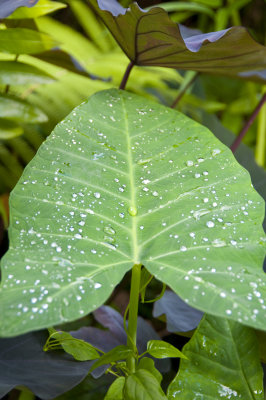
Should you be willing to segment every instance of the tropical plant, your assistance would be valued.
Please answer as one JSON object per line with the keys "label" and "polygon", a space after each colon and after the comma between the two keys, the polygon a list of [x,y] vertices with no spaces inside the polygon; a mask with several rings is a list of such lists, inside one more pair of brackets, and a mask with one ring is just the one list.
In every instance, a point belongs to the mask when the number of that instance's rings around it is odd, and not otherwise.
{"label": "tropical plant", "polygon": [[[90,0],[90,5],[102,19],[130,61],[118,89],[111,89],[101,64],[105,56],[86,61],[82,66],[96,78],[91,92],[97,91],[58,124],[24,171],[10,197],[10,248],[2,260],[1,308],[0,325],[2,363],[10,367],[3,369],[3,395],[17,385],[26,386],[42,398],[55,398],[75,386],[88,374],[97,379],[105,371],[115,378],[103,380],[104,390],[100,396],[108,400],[226,398],[263,399],[261,360],[265,360],[265,277],[262,267],[265,254],[265,236],[261,225],[264,214],[264,201],[252,187],[249,173],[237,163],[231,151],[206,128],[183,114],[157,102],[162,86],[154,85],[157,103],[143,90],[144,82],[132,92],[123,89],[133,86],[135,66],[182,68],[189,71],[182,82],[178,99],[195,77],[190,70],[244,79],[261,83],[265,82],[266,48],[254,41],[244,28],[236,27],[206,34],[196,33],[176,25],[162,8],[156,7],[144,12],[135,2],[126,10],[116,1]],[[40,30],[9,26],[6,19],[3,38],[14,34],[12,54],[19,54],[15,43],[25,35],[25,53],[29,47],[27,40],[45,43],[61,42],[61,50],[78,58],[79,46],[71,51],[64,36],[68,32],[57,21],[38,16],[47,1],[39,1],[34,7],[15,10],[12,18],[37,17],[36,24]],[[76,71],[66,73],[67,79],[41,86],[28,96],[28,104],[10,93],[8,72],[3,103],[14,101],[18,110],[29,110],[26,115],[42,118],[46,114],[51,125],[56,123],[54,104],[48,104],[45,89],[61,90],[67,84],[79,84],[85,97],[85,82],[93,82]],[[151,282],[156,279],[163,283],[162,293],[155,299],[154,316],[165,315],[169,332],[186,332],[197,328],[182,352],[161,338],[138,314],[139,296],[145,304]],[[127,272],[131,272],[129,303],[123,317],[111,308],[103,305]],[[38,56],[23,56],[25,75],[36,75],[37,65],[50,65],[41,76],[46,79],[54,78],[59,70],[51,54]],[[62,325],[91,314],[108,332],[93,326],[84,326],[79,329],[67,329]],[[91,12],[81,1],[70,5],[91,34],[98,31],[85,23]],[[162,376],[169,368],[169,358],[182,358],[177,376],[161,386]],[[40,382],[40,370],[32,371],[32,352],[38,366],[45,361],[51,370],[46,379],[47,391]],[[108,35],[104,43],[97,32],[94,38],[102,52],[109,52],[110,59],[115,45]],[[85,397],[93,400],[95,380],[89,378],[82,383],[89,391]],[[18,356],[23,358],[25,374],[18,376],[9,365],[16,366]],[[159,69],[159,77],[182,79],[175,71],[165,72]],[[197,9],[208,15],[206,6],[189,3],[192,11]],[[265,95],[255,109],[250,121],[255,118],[265,101]],[[12,71],[14,64],[5,57],[2,66]],[[254,184],[258,182],[259,168],[255,167]],[[34,331],[49,327],[49,337],[43,332]],[[65,354],[54,354],[49,351],[63,349]],[[68,70],[75,68],[67,57]],[[62,115],[69,106],[64,100]],[[126,59],[118,51],[119,59]]]}

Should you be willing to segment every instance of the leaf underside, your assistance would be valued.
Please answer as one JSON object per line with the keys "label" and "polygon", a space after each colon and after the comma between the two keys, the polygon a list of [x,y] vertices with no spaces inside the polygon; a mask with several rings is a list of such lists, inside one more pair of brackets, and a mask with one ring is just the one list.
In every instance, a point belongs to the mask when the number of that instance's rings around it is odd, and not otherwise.
{"label": "leaf underside", "polygon": [[156,6],[147,11],[143,10],[135,3],[131,4],[129,8],[125,9],[115,0],[104,1],[100,0],[90,0],[90,3],[96,12],[102,19],[124,52],[134,64],[145,66],[157,66],[196,71],[253,80],[264,83],[266,79],[266,47],[256,42],[244,27],[233,27],[225,30],[203,34],[182,34],[182,28],[172,21],[165,10]]}
{"label": "leaf underside", "polygon": [[265,329],[265,277],[262,266],[265,251],[263,230],[261,225],[264,213],[263,201],[251,186],[249,174],[235,160],[231,152],[204,127],[175,111],[123,91],[113,89],[97,93],[76,109],[59,125],[41,147],[32,162],[27,166],[10,199],[11,216],[9,233],[10,248],[2,261],[2,285],[0,291],[0,335],[10,336],[76,319],[94,310],[104,303],[114,288],[135,263],[141,263],[158,279],[166,283],[187,303],[208,313],[229,318],[260,329]]}
{"label": "leaf underside", "polygon": [[211,400],[226,399],[263,400],[262,370],[259,359],[257,339],[254,331],[247,327],[244,327],[236,322],[206,315],[201,322],[197,330],[190,341],[183,349],[183,353],[187,356],[189,360],[182,359],[178,373],[170,385],[168,391],[168,399],[171,400],[175,399],[192,400],[199,398]]}

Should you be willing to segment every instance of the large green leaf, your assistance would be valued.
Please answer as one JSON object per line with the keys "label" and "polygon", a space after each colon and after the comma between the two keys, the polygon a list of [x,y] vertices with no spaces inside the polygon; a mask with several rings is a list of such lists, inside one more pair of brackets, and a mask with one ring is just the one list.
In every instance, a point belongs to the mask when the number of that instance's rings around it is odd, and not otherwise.
{"label": "large green leaf", "polygon": [[58,45],[58,42],[52,39],[49,35],[35,31],[30,29],[22,28],[12,28],[8,29],[0,29],[0,51],[5,53],[16,54],[32,54],[41,52],[52,49]]}
{"label": "large green leaf", "polygon": [[55,80],[50,76],[44,72],[37,68],[26,64],[15,61],[0,61],[0,84],[7,85],[15,85],[13,86],[19,85],[36,84],[50,83]]}
{"label": "large green leaf", "polygon": [[159,7],[154,7],[148,11],[142,10],[135,1],[127,10],[121,6],[117,0],[89,0],[91,5],[102,19],[120,46],[131,61],[136,65],[151,66],[160,66],[188,70],[192,70],[254,80],[265,83],[266,55],[266,47],[256,42],[244,27],[234,27],[219,31],[203,34],[196,34],[178,26],[169,17],[166,11]]}
{"label": "large green leaf", "polygon": [[169,387],[168,392],[168,399],[194,400],[195,398],[212,400],[229,399],[263,400],[262,369],[260,364],[257,340],[255,332],[251,329],[224,318],[215,318],[207,315],[203,319],[189,343],[187,343],[183,349],[184,354],[188,357],[188,360],[181,360],[180,368],[177,375]]}
{"label": "large green leaf", "polygon": [[264,235],[261,225],[264,213],[263,201],[251,186],[249,174],[235,160],[230,150],[222,144],[205,128],[176,111],[123,91],[109,90],[98,93],[76,109],[57,127],[47,141],[42,145],[33,161],[28,165],[11,197],[10,249],[2,261],[2,275],[0,327],[1,335],[8,336],[78,318],[100,306],[108,297],[127,271],[136,263],[141,263],[158,279],[169,285],[178,295],[192,306],[218,316],[224,316],[265,330],[265,276],[261,268],[265,252]]}

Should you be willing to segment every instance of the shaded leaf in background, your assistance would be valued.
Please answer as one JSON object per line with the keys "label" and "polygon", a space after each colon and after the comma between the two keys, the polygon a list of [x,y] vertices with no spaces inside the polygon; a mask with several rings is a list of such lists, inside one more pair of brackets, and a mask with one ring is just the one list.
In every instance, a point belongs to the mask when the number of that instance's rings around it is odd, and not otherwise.
{"label": "shaded leaf in background", "polygon": [[167,328],[168,332],[186,332],[195,329],[198,325],[203,315],[201,311],[191,307],[186,303],[176,294],[170,290],[166,290],[162,298],[154,303],[153,312],[153,316],[156,318],[164,314],[166,316]]}
{"label": "shaded leaf in background", "polygon": [[[158,279],[169,285],[184,300],[190,305],[219,316],[225,316],[259,329],[265,329],[265,276],[261,268],[265,252],[264,234],[261,225],[264,215],[263,200],[251,186],[249,174],[235,160],[230,150],[221,143],[205,128],[176,111],[129,93],[113,89],[97,93],[76,109],[59,125],[41,147],[37,155],[27,168],[11,196],[11,209],[10,248],[2,260],[3,279],[0,294],[2,309],[0,330],[2,335],[15,335],[26,331],[73,320],[92,311],[105,302],[114,288],[135,263],[141,263]],[[28,288],[33,286],[35,291],[31,293]]]}
{"label": "shaded leaf in background", "polygon": [[48,0],[39,0],[37,4],[32,8],[24,7],[18,9],[8,17],[11,19],[27,19],[36,18],[53,12],[63,8],[67,7],[66,4],[60,2]]}
{"label": "shaded leaf in background", "polygon": [[[92,327],[83,327],[79,330],[70,332],[72,336],[86,341],[102,351],[107,352],[119,345],[126,345],[127,341],[126,333],[124,329],[123,318],[121,314],[109,306],[102,306],[93,312],[94,317],[104,328],[108,328],[108,331]],[[141,317],[138,317],[137,336],[137,347],[139,354],[145,353],[147,346],[147,342],[152,339],[159,340],[159,336],[152,326]],[[170,361],[165,359],[163,360],[155,360],[156,367],[162,372],[167,372],[170,368]],[[93,377],[97,378],[103,374],[107,367],[101,367],[92,372]]]}
{"label": "shaded leaf in background", "polygon": [[227,398],[228,399],[263,400],[262,373],[262,369],[260,364],[257,340],[255,332],[249,328],[224,318],[219,318],[206,315],[204,316],[192,338],[183,348],[183,353],[187,356],[189,360],[181,359],[179,371],[176,376],[168,388],[168,399],[193,400],[198,397],[204,399],[214,400]]}
{"label": "shaded leaf in background", "polygon": [[193,70],[201,72],[244,78],[261,82],[265,82],[264,74],[253,72],[266,69],[266,48],[255,41],[244,27],[233,27],[221,31],[189,36],[183,38],[179,28],[162,8],[155,7],[147,11],[142,10],[136,3],[131,4],[129,8],[125,9],[115,0],[89,0],[90,3],[106,25],[130,60],[136,65],[149,66],[160,66],[186,70]]}
{"label": "shaded leaf in background", "polygon": [[0,15],[0,19],[8,17],[11,14],[18,8],[24,6],[28,7],[32,7],[39,1],[37,0],[1,0]]}
{"label": "shaded leaf in background", "polygon": [[71,390],[56,398],[55,400],[74,400],[72,399],[79,400],[104,400],[106,394],[110,385],[111,385],[115,378],[110,374],[104,375],[97,379],[92,378],[89,374],[82,382]]}
{"label": "shaded leaf in background", "polygon": [[23,28],[11,28],[7,29],[0,29],[0,52],[12,54],[31,54],[38,53],[49,50],[57,46],[58,46],[58,42],[54,40],[48,35],[44,33],[38,32],[31,29]]}
{"label": "shaded leaf in background", "polygon": [[42,399],[51,399],[64,393],[80,383],[86,376],[93,362],[76,362],[73,358],[62,351],[47,353],[43,351],[43,346],[47,338],[47,332],[40,331],[40,332],[31,333],[10,339],[0,339],[0,368],[1,372],[0,387],[0,399],[13,388],[17,386],[25,386]]}
{"label": "shaded leaf in background", "polygon": [[15,85],[13,86],[20,85],[36,84],[50,83],[54,81],[53,77],[45,73],[41,70],[35,67],[16,61],[0,61],[0,84],[7,85]]}
{"label": "shaded leaf in background", "polygon": [[0,118],[5,118],[10,119],[19,123],[38,123],[36,122],[42,123],[47,121],[46,115],[37,107],[30,104],[24,100],[8,95],[1,94],[0,97],[1,106],[0,111]]}
{"label": "shaded leaf in background", "polygon": [[6,139],[10,139],[18,136],[22,134],[23,134],[23,128],[19,125],[13,121],[8,120],[6,119],[0,118],[0,140]]}

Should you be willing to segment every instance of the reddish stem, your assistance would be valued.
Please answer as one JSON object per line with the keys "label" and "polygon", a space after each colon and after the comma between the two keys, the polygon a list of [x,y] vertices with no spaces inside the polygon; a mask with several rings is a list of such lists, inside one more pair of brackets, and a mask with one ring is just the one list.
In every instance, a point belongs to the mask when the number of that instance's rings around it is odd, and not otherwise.
{"label": "reddish stem", "polygon": [[261,108],[266,101],[266,94],[264,94],[264,95],[257,106],[256,107],[248,120],[233,143],[230,147],[233,153],[236,151],[240,144],[242,140],[248,131],[250,127],[254,121]]}
{"label": "reddish stem", "polygon": [[129,77],[131,71],[134,65],[134,63],[135,62],[131,61],[130,62],[128,65],[122,80],[120,85],[119,89],[124,90]]}

